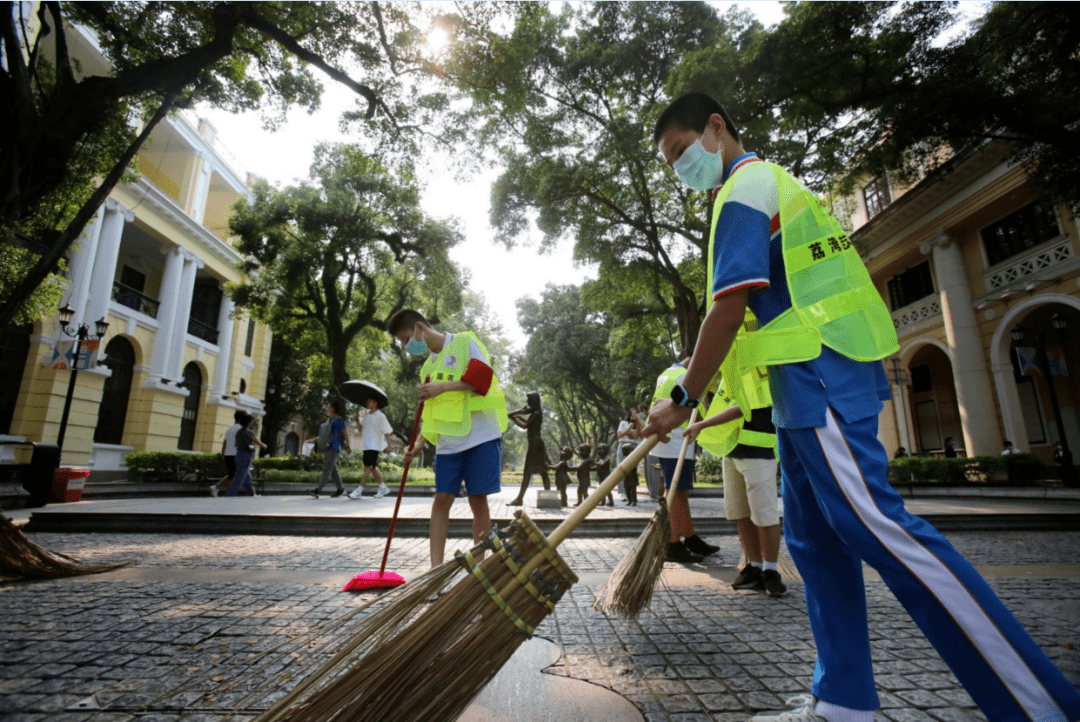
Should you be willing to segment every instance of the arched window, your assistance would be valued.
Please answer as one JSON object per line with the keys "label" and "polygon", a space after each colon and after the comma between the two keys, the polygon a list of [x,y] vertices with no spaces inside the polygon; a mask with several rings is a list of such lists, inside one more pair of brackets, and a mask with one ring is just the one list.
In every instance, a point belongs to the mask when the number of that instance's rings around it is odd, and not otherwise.
{"label": "arched window", "polygon": [[130,342],[121,337],[114,337],[105,348],[106,359],[105,364],[113,373],[105,382],[99,407],[98,418],[94,436],[94,443],[113,444],[122,444],[124,427],[134,370],[135,352]]}
{"label": "arched window", "polygon": [[299,436],[294,432],[290,432],[285,436],[284,449],[286,455],[297,455],[299,451]]}
{"label": "arched window", "polygon": [[178,450],[193,450],[201,389],[203,381],[201,372],[196,362],[190,362],[184,369],[183,376],[185,381],[180,385],[188,390],[188,395],[185,399],[178,444]]}

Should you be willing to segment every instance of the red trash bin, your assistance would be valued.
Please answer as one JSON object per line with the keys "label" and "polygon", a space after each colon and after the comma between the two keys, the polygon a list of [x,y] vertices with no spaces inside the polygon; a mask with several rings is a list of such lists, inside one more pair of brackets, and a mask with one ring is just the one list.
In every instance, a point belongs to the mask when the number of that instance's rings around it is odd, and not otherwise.
{"label": "red trash bin", "polygon": [[89,468],[71,467],[63,467],[55,469],[52,487],[52,500],[59,502],[77,502],[81,500],[85,482],[90,473]]}

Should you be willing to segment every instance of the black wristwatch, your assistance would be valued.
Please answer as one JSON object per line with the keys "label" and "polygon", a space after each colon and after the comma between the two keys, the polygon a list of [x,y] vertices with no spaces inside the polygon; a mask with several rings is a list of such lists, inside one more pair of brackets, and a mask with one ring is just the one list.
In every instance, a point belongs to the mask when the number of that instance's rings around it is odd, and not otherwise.
{"label": "black wristwatch", "polygon": [[698,399],[690,397],[684,386],[680,382],[675,385],[671,392],[670,397],[677,406],[684,407],[692,409],[697,407],[700,403]]}

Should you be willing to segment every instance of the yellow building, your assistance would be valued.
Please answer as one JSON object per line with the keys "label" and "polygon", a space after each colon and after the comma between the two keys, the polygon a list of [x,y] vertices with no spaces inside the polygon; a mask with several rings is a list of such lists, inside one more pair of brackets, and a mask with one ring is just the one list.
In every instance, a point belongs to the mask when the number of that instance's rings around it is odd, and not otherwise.
{"label": "yellow building", "polygon": [[[240,257],[230,243],[225,228],[231,205],[248,191],[248,180],[220,145],[212,125],[183,111],[159,123],[138,156],[138,180],[117,186],[84,233],[68,260],[68,287],[61,303],[74,309],[73,328],[105,318],[109,324],[95,366],[79,372],[63,446],[62,465],[89,466],[94,477],[123,476],[124,456],[132,450],[217,452],[237,409],[262,416],[271,338],[268,328],[235,314],[232,302],[223,294],[224,283],[241,279],[236,267]],[[71,372],[51,368],[57,341],[68,341],[55,316],[0,335],[0,377],[5,388],[0,405],[0,441],[56,442]],[[74,31],[68,33],[87,69],[103,62],[91,36]],[[12,445],[0,445],[0,461],[10,460]]]}
{"label": "yellow building", "polygon": [[960,153],[910,187],[902,187],[886,178],[871,179],[858,190],[850,223],[874,281],[890,308],[901,350],[883,363],[893,385],[893,402],[887,403],[880,420],[880,438],[891,455],[901,445],[911,452],[942,452],[947,437],[954,437],[956,449],[969,455],[1000,453],[1006,440],[1049,461],[1062,432],[1073,454],[1080,450],[1080,251],[1076,221],[1066,207],[1054,203],[1029,182],[1022,168],[1008,164],[1005,145],[993,141]]}

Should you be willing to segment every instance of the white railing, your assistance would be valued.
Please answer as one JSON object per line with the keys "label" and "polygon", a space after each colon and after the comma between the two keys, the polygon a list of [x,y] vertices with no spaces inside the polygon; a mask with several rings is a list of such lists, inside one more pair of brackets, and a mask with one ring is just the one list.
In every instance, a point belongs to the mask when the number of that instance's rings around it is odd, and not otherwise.
{"label": "white railing", "polygon": [[891,315],[896,329],[898,333],[907,327],[927,319],[933,318],[942,314],[941,304],[939,295],[935,294],[927,298],[894,311]]}
{"label": "white railing", "polygon": [[1072,246],[1068,236],[1051,245],[1040,249],[1005,266],[985,275],[986,287],[988,291],[993,291],[1042,270],[1061,262],[1074,257]]}

